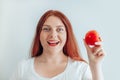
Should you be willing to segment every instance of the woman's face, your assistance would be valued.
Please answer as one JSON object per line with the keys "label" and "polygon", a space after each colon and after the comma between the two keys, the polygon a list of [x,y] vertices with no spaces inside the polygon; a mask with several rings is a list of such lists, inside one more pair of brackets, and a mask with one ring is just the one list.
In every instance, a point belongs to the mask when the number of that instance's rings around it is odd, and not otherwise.
{"label": "woman's face", "polygon": [[59,18],[54,16],[52,16],[48,17],[48,18],[43,25],[42,30],[40,34],[40,41],[43,47],[43,52],[44,50],[49,51],[62,51],[64,46],[65,45],[67,36],[65,35],[67,35],[66,31],[65,26]]}

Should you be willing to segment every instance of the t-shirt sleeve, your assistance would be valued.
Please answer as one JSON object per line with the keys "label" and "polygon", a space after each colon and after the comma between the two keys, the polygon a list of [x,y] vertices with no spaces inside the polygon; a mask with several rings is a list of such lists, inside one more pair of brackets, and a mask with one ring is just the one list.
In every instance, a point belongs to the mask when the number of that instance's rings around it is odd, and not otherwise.
{"label": "t-shirt sleeve", "polygon": [[19,63],[18,63],[17,67],[13,73],[9,80],[21,80],[22,77],[24,72],[22,71],[24,71],[25,61],[26,60],[23,60]]}
{"label": "t-shirt sleeve", "polygon": [[87,66],[84,72],[82,80],[92,80],[92,75],[90,69],[90,68],[91,67]]}

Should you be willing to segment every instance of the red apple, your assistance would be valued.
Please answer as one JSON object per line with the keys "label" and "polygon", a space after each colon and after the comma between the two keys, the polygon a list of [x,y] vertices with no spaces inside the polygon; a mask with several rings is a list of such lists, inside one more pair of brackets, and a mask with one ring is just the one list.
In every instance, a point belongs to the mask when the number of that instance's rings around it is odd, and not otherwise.
{"label": "red apple", "polygon": [[96,30],[91,30],[87,32],[85,36],[85,40],[88,45],[95,45],[96,42],[100,42],[101,40],[100,36]]}

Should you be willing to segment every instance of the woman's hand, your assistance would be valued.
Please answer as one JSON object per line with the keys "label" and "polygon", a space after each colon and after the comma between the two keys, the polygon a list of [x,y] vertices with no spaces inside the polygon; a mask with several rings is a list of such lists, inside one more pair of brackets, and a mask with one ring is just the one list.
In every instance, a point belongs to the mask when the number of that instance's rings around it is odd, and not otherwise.
{"label": "woman's hand", "polygon": [[99,43],[92,47],[90,47],[90,46],[86,44],[85,40],[83,40],[84,42],[84,44],[86,48],[88,56],[89,62],[90,63],[96,65],[94,64],[99,64],[103,59],[103,58],[105,55],[105,53],[103,49],[101,44]]}

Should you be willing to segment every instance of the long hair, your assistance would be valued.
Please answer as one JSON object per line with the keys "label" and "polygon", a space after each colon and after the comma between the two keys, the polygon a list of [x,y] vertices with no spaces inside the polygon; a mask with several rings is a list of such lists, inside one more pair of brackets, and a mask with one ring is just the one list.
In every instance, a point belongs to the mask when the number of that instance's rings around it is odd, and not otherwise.
{"label": "long hair", "polygon": [[67,34],[67,39],[65,44],[63,48],[63,53],[68,56],[75,60],[77,60],[84,61],[80,54],[80,52],[79,48],[77,44],[77,42],[74,35],[71,23],[70,22],[66,16],[61,12],[56,10],[50,10],[46,12],[45,12],[40,19],[37,25],[35,36],[33,43],[32,51],[31,56],[32,57],[36,57],[41,55],[43,51],[43,48],[39,39],[40,38],[40,34],[42,29],[42,27],[47,18],[51,16],[55,16],[59,18],[60,18],[60,19],[63,23],[65,26]]}

